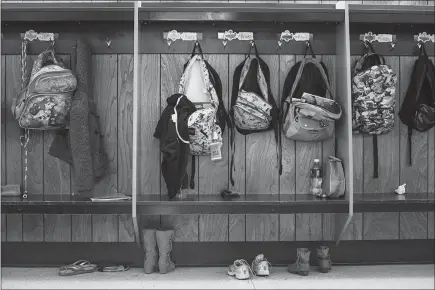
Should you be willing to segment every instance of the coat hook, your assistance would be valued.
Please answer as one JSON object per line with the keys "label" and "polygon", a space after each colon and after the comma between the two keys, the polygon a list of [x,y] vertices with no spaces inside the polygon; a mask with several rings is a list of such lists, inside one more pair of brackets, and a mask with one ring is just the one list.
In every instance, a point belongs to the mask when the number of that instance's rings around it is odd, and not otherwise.
{"label": "coat hook", "polygon": [[253,47],[255,43],[254,42],[252,39],[250,42],[251,43],[251,47]]}
{"label": "coat hook", "polygon": [[111,40],[108,40],[110,39],[106,37],[106,40],[105,41],[107,45],[107,47],[111,47]]}

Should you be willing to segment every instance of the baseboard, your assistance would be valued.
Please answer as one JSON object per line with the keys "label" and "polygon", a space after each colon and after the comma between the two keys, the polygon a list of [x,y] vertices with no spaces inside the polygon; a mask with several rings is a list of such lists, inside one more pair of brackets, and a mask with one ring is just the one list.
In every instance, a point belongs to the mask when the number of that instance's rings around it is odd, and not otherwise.
{"label": "baseboard", "polygon": [[[173,244],[172,258],[178,266],[225,266],[231,263],[236,259],[244,259],[250,262],[258,253],[263,253],[273,265],[286,265],[296,260],[296,249],[300,247],[307,247],[312,251],[311,261],[314,266],[316,262],[316,248],[322,245],[330,246],[330,254],[334,264],[350,264],[365,265],[401,263],[405,264],[428,263],[434,263],[434,239],[431,240],[391,240],[369,241],[343,241],[337,246],[332,242],[218,242],[179,242]],[[2,242],[2,266],[25,267],[48,266],[57,266],[67,264],[78,260],[85,259],[98,264],[127,264],[133,266],[143,266],[143,250],[134,243],[64,243],[42,242]]]}

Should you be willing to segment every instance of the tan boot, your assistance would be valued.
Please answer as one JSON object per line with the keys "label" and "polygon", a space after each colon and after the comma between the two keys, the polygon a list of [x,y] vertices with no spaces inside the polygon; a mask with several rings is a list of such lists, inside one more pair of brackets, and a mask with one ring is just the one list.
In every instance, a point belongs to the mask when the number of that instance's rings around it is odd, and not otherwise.
{"label": "tan boot", "polygon": [[170,256],[170,254],[172,250],[172,240],[174,236],[174,231],[172,230],[165,230],[159,231],[159,229],[156,233],[157,243],[159,250],[159,259],[158,263],[159,271],[161,274],[165,274],[175,270],[175,264],[171,261]]}
{"label": "tan boot", "polygon": [[157,269],[157,263],[158,257],[157,250],[156,245],[157,247],[156,236],[156,230],[152,229],[144,229],[143,232],[143,240],[145,253],[144,264],[144,271],[146,274],[150,274],[156,271]]}
{"label": "tan boot", "polygon": [[292,273],[293,274],[297,274],[303,276],[308,276],[309,274],[309,270],[310,266],[309,263],[310,255],[310,251],[306,248],[298,248],[297,251],[297,259],[295,263],[291,265],[288,266],[288,272]]}
{"label": "tan boot", "polygon": [[332,264],[330,258],[329,252],[329,248],[325,246],[321,246],[321,247],[317,249],[317,257],[319,269],[320,272],[324,273],[328,273],[331,269]]}

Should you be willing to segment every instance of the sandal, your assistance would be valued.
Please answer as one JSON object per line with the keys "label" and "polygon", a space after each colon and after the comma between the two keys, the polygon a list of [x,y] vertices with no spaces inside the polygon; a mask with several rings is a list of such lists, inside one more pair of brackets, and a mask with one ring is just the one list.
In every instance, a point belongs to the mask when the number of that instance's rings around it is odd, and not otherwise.
{"label": "sandal", "polygon": [[84,260],[81,260],[77,261],[72,264],[64,266],[61,267],[58,273],[59,276],[70,276],[82,274],[95,272],[97,270],[97,266],[94,264],[90,264],[88,261]]}
{"label": "sandal", "polygon": [[120,272],[127,271],[129,270],[129,266],[123,265],[106,265],[104,266],[98,266],[97,270],[100,272]]}

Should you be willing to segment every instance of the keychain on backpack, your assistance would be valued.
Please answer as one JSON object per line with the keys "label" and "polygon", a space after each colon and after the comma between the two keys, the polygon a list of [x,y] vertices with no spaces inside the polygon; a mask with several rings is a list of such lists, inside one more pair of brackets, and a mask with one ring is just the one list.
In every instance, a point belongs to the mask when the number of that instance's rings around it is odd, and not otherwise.
{"label": "keychain on backpack", "polygon": [[217,131],[214,131],[213,134],[213,141],[210,145],[211,160],[213,161],[217,161],[222,159],[222,150],[221,150],[223,143],[218,140],[218,135]]}

